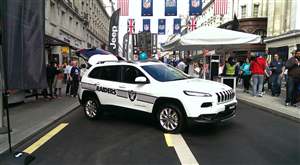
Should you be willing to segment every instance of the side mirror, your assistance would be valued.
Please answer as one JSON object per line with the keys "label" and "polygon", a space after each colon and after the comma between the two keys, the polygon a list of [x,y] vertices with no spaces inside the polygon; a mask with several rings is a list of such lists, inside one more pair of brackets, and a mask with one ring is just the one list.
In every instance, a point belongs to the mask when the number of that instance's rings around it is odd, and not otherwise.
{"label": "side mirror", "polygon": [[136,77],[135,79],[135,83],[141,84],[145,84],[148,83],[147,78],[143,76],[139,76],[141,77]]}

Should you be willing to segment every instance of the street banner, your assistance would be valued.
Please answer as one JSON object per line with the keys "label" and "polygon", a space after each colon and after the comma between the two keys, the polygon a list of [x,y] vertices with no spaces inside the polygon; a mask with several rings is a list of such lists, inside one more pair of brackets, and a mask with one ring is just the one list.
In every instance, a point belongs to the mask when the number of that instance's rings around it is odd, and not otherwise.
{"label": "street banner", "polygon": [[153,16],[153,0],[141,0],[142,4],[141,3],[142,7],[142,16]]}
{"label": "street banner", "polygon": [[131,34],[135,33],[135,20],[133,19],[128,19],[127,24],[127,31],[130,35]]}
{"label": "street banner", "polygon": [[152,55],[158,54],[157,53],[157,34],[153,33],[151,35],[151,49]]}
{"label": "street banner", "polygon": [[174,19],[173,28],[173,34],[180,34],[181,30],[181,19],[180,18],[176,18]]}
{"label": "street banner", "polygon": [[150,32],[150,31],[151,23],[150,25],[151,22],[150,21],[152,20],[148,19],[143,19],[143,32]]}
{"label": "street banner", "polygon": [[190,31],[194,31],[197,27],[197,23],[196,18],[192,16],[190,20],[189,21],[189,29]]}
{"label": "street banner", "polygon": [[3,48],[4,50],[3,59],[5,71],[6,89],[41,89],[47,87],[46,74],[46,68],[44,50],[45,22],[44,18],[45,10],[45,1],[27,0],[6,0],[5,9],[3,17],[4,18],[3,27]]}
{"label": "street banner", "polygon": [[189,10],[189,15],[192,16],[197,15],[201,15],[202,13],[202,1],[200,0],[189,0],[189,7],[190,5]]}
{"label": "street banner", "polygon": [[177,0],[165,0],[165,16],[176,16],[177,14]]}
{"label": "street banner", "polygon": [[123,54],[123,57],[126,59],[128,59],[128,51],[129,37],[129,33],[126,33],[123,37],[123,52],[122,50]]}
{"label": "street banner", "polygon": [[120,16],[128,16],[129,14],[129,0],[118,0],[117,3],[117,9],[121,8],[120,9]]}
{"label": "street banner", "polygon": [[158,35],[165,35],[165,30],[166,24],[165,26],[166,20],[164,19],[158,19]]}
{"label": "street banner", "polygon": [[118,55],[118,50],[119,44],[118,40],[119,28],[119,17],[120,9],[116,10],[112,15],[110,21],[109,38],[109,44],[108,48],[109,52],[110,52],[115,55]]}
{"label": "street banner", "polygon": [[136,55],[138,54],[138,44],[137,41],[138,43],[137,39],[138,41],[137,36],[138,38],[137,34],[132,34],[132,40],[133,54]]}
{"label": "street banner", "polygon": [[228,0],[215,0],[214,3],[214,15],[223,15],[227,14],[228,4]]}

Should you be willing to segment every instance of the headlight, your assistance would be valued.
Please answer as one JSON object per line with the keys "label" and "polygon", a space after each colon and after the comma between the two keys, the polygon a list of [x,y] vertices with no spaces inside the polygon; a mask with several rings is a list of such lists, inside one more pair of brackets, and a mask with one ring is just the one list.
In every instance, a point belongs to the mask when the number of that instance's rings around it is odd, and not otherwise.
{"label": "headlight", "polygon": [[185,94],[189,96],[205,97],[212,97],[212,95],[208,93],[201,92],[189,91],[183,91],[184,93]]}

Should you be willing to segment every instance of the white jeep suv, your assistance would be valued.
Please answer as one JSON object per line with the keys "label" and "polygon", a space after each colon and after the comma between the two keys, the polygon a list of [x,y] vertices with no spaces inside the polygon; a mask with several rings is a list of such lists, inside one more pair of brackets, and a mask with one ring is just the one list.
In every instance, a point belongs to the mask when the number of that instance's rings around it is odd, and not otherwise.
{"label": "white jeep suv", "polygon": [[108,62],[103,64],[97,64],[91,67],[82,78],[79,89],[79,99],[84,108],[84,112],[89,119],[94,119],[98,118],[102,111],[104,105],[116,106],[152,113],[156,119],[161,129],[165,132],[175,133],[180,132],[188,119],[198,122],[210,123],[227,120],[235,116],[237,102],[234,91],[228,86],[217,82],[196,78],[192,78],[173,67],[159,62]]}

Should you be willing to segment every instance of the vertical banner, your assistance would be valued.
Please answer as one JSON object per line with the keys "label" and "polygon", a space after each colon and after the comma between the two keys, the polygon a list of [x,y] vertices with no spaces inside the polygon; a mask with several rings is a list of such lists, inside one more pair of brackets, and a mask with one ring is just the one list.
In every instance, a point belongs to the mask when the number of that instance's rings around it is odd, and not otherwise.
{"label": "vertical banner", "polygon": [[127,24],[127,31],[130,35],[131,34],[135,33],[135,20],[133,19],[128,19]]}
{"label": "vertical banner", "polygon": [[129,33],[125,33],[125,35],[123,37],[123,57],[128,60],[128,51],[129,37]]}
{"label": "vertical banner", "polygon": [[142,16],[153,16],[153,0],[141,0],[142,4],[141,3],[142,7]]}
{"label": "vertical banner", "polygon": [[177,16],[177,0],[165,0],[165,16]]}
{"label": "vertical banner", "polygon": [[25,1],[21,0],[7,0],[6,3],[5,8],[3,35],[4,39],[3,46],[4,52],[3,57],[4,65],[6,72],[6,84],[8,89],[39,89],[47,87],[46,74],[46,68],[44,52],[45,22],[44,18],[45,10],[45,6],[44,1],[28,0]]}
{"label": "vertical banner", "polygon": [[180,34],[181,32],[181,19],[180,18],[176,18],[174,19],[173,28],[173,34]]}
{"label": "vertical banner", "polygon": [[120,9],[116,10],[112,15],[110,21],[109,38],[109,49],[108,47],[109,52],[110,52],[115,55],[118,55],[118,50],[119,44],[118,40],[119,26],[119,17]]}
{"label": "vertical banner", "polygon": [[137,38],[138,37],[137,34],[132,34],[132,42],[133,50],[133,54],[138,54],[138,44],[137,41],[138,43]]}
{"label": "vertical banner", "polygon": [[151,35],[151,49],[152,55],[158,54],[157,53],[157,34],[153,33]]}
{"label": "vertical banner", "polygon": [[197,27],[197,22],[195,17],[193,15],[189,21],[189,29],[190,31],[194,31]]}
{"label": "vertical banner", "polygon": [[166,20],[164,19],[158,19],[158,35],[165,35],[165,29],[166,25],[165,27]]}
{"label": "vertical banner", "polygon": [[143,32],[150,32],[150,31],[151,23],[150,25],[151,22],[150,21],[152,20],[148,19],[143,19]]}
{"label": "vertical banner", "polygon": [[190,16],[197,15],[201,15],[202,13],[202,1],[200,0],[189,0],[189,7],[190,5],[189,10],[189,14]]}

